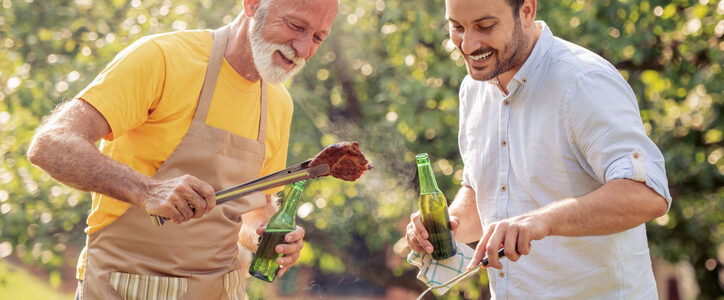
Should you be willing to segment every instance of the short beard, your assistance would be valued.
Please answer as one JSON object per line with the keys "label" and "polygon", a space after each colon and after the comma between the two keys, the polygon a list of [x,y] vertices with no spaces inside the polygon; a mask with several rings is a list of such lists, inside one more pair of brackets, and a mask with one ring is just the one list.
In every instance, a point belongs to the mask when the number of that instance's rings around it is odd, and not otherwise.
{"label": "short beard", "polygon": [[[252,52],[253,62],[261,78],[266,82],[275,84],[284,82],[300,70],[305,64],[305,60],[298,57],[295,50],[286,45],[267,42],[262,35],[262,30],[264,26],[268,12],[269,6],[269,0],[261,2],[261,6],[256,11],[255,16],[252,20],[249,32],[250,36],[250,45]],[[288,59],[293,61],[295,65],[292,69],[288,71],[281,67],[275,65],[273,61],[273,56],[276,51],[280,51],[282,55]]]}
{"label": "short beard", "polygon": [[[502,50],[502,53],[498,52],[498,63],[490,73],[485,76],[485,75],[481,78],[473,78],[480,81],[487,81],[496,78],[500,75],[524,63],[525,59],[524,55],[528,45],[528,41],[523,33],[521,23],[518,17],[515,23],[514,32],[512,33],[513,39],[510,43],[506,44]],[[479,50],[475,50],[472,54],[489,52],[487,50],[482,52]]]}

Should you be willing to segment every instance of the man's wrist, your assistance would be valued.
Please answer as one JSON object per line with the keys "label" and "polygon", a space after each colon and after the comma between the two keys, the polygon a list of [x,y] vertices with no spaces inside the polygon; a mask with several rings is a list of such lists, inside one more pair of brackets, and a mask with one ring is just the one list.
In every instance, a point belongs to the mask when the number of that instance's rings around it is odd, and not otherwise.
{"label": "man's wrist", "polygon": [[152,191],[152,185],[156,182],[155,178],[145,182],[144,181],[140,181],[135,184],[133,189],[128,190],[127,198],[129,203],[139,208],[143,209],[145,205],[146,200],[150,198],[152,194],[151,189]]}
{"label": "man's wrist", "polygon": [[539,224],[540,228],[540,233],[544,235],[539,238],[542,238],[553,235],[554,230],[553,226],[557,223],[553,221],[553,216],[545,210],[541,210],[531,214],[531,217]]}

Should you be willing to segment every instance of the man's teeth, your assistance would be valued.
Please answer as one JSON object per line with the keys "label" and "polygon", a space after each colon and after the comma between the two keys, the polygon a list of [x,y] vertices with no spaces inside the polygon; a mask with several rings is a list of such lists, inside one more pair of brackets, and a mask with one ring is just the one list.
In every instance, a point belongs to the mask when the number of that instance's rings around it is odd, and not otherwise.
{"label": "man's teeth", "polygon": [[470,55],[470,57],[474,60],[482,60],[490,56],[493,52],[494,51],[489,51],[489,52],[479,55]]}

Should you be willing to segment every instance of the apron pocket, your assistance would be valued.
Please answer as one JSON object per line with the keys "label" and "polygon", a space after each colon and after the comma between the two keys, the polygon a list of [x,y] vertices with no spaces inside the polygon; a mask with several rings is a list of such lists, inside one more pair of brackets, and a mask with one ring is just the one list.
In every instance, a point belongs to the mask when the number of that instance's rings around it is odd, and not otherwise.
{"label": "apron pocket", "polygon": [[120,295],[122,299],[155,300],[175,300],[187,292],[188,284],[188,279],[179,277],[167,277],[148,275],[133,274],[118,272],[112,272],[110,278],[110,284],[115,291]]}
{"label": "apron pocket", "polygon": [[245,282],[246,280],[244,272],[244,268],[227,273],[223,275],[223,279],[224,289],[227,299],[232,300],[242,300],[245,298],[244,295]]}

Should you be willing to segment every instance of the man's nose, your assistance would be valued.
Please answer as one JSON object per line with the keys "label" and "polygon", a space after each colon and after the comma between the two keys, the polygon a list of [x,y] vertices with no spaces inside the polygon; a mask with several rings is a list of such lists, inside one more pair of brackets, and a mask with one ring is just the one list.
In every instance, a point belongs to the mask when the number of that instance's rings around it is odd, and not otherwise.
{"label": "man's nose", "polygon": [[475,35],[474,32],[468,31],[467,31],[463,34],[462,42],[460,47],[464,54],[469,54],[475,51],[480,48],[481,48],[481,44],[479,40]]}
{"label": "man's nose", "polygon": [[313,55],[316,47],[312,40],[313,37],[305,37],[297,39],[292,42],[292,47],[296,52],[297,56],[302,59],[307,60]]}

